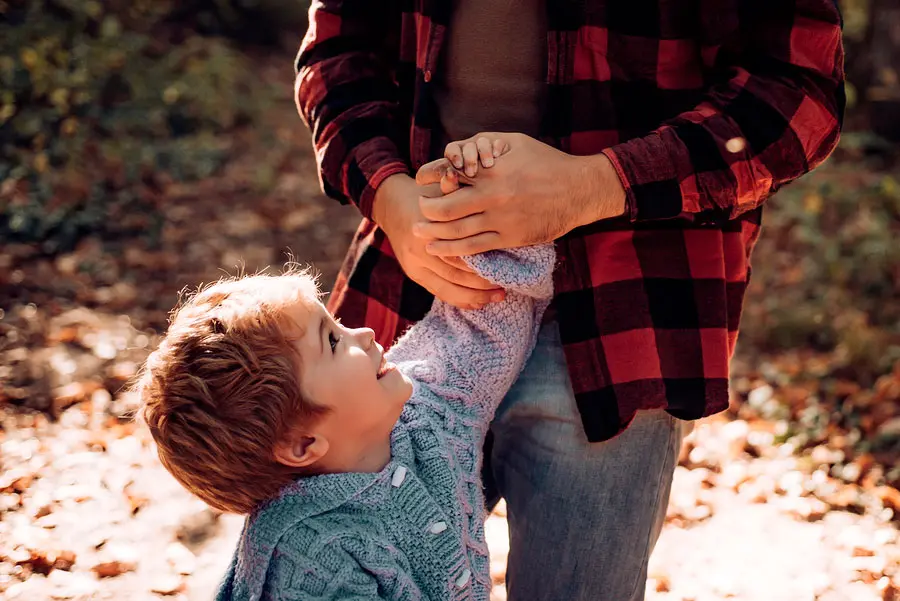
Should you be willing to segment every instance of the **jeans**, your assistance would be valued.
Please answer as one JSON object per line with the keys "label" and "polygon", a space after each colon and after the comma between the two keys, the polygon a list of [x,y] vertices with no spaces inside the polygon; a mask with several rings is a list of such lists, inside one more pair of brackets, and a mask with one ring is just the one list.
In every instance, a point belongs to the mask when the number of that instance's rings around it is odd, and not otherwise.
{"label": "jeans", "polygon": [[639,601],[644,599],[648,561],[663,524],[680,445],[691,426],[661,410],[641,411],[626,431],[610,441],[588,443],[577,409],[555,321],[543,324],[536,348],[520,377],[500,405],[492,424],[485,456],[485,487],[489,508],[502,496],[506,499],[510,541],[507,575],[508,601]]}

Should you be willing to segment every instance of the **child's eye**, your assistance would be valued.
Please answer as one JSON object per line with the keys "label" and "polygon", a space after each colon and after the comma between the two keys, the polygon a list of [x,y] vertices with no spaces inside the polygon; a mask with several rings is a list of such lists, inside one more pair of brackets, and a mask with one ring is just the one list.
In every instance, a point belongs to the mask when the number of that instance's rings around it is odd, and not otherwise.
{"label": "child's eye", "polygon": [[333,332],[329,332],[328,336],[330,345],[332,352],[334,352],[336,347],[340,340],[340,338],[335,336]]}

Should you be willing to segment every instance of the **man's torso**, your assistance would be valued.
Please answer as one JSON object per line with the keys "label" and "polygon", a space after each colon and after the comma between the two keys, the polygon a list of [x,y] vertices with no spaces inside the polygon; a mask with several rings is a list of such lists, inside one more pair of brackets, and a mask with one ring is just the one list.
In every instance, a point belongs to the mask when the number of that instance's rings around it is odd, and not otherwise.
{"label": "man's torso", "polygon": [[[589,440],[604,440],[624,429],[639,409],[665,407],[684,420],[722,411],[728,404],[728,363],[734,349],[745,290],[749,279],[749,257],[759,232],[761,207],[730,221],[725,214],[709,211],[681,219],[636,224],[616,218],[575,230],[558,240],[554,307],[575,393]],[[546,35],[534,35],[524,55],[534,57],[537,47],[546,44],[539,99],[540,115],[536,138],[574,155],[595,154],[612,145],[644,135],[702,102],[712,79],[721,76],[716,58],[726,40],[737,35],[740,16],[735,2],[708,5],[688,0],[621,2],[555,0],[546,7]],[[446,76],[461,77],[474,65],[447,65],[450,56],[464,55],[467,35],[452,31],[454,24],[469,17],[452,12],[466,3],[417,1],[413,12],[403,14],[396,71],[402,110],[410,115],[410,156],[413,169],[440,155],[450,135],[442,122],[442,110],[460,114],[457,136],[480,126],[493,112],[476,110],[468,115],[448,103]],[[380,228],[364,220],[351,247],[329,304],[347,324],[372,326],[385,346],[428,311],[433,297],[405,276]],[[533,100],[528,100],[517,114],[533,114]],[[533,78],[534,65],[521,71]]]}

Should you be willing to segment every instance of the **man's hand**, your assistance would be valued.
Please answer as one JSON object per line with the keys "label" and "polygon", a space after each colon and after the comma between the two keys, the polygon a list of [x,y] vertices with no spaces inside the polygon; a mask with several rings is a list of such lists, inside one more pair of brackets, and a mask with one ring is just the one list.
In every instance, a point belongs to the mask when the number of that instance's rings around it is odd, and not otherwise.
{"label": "man's hand", "polygon": [[419,197],[439,195],[438,186],[421,187],[407,175],[400,174],[389,177],[381,184],[376,192],[372,216],[386,234],[397,258],[406,275],[443,301],[464,309],[477,309],[488,303],[503,300],[504,290],[476,275],[459,259],[444,259],[428,254],[424,248],[426,241],[412,235],[414,225],[425,221],[419,208]]}
{"label": "man's hand", "polygon": [[[489,169],[479,171],[476,178],[463,180],[469,186],[442,197],[422,196],[419,201],[422,214],[429,221],[416,226],[415,235],[428,242],[426,252],[439,256],[456,256],[553,241],[577,227],[623,214],[625,206],[624,189],[611,163],[604,155],[586,156],[569,155],[522,134],[482,133],[472,138],[501,139],[508,145],[509,151]],[[439,182],[444,173],[446,160],[442,159],[422,166],[415,180],[422,186]]]}

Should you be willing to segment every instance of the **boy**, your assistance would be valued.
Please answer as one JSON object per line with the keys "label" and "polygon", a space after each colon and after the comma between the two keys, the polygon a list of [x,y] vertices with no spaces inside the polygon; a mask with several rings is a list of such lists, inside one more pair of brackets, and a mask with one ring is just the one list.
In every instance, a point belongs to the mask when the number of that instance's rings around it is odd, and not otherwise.
{"label": "boy", "polygon": [[[479,275],[505,289],[505,299],[476,311],[462,311],[440,301],[385,354],[369,328],[350,330],[338,324],[319,301],[315,283],[307,275],[259,276],[221,282],[198,293],[176,312],[162,346],[150,356],[140,384],[144,419],[157,443],[161,461],[186,488],[219,510],[250,513],[218,599],[358,599],[488,599],[491,586],[483,527],[485,515],[480,476],[482,443],[497,404],[516,379],[534,344],[542,315],[552,295],[553,246],[543,245],[465,258]],[[445,194],[458,186],[457,173],[448,166],[456,158],[448,148],[447,174],[441,186]],[[458,148],[460,156],[471,156],[471,148]]]}

